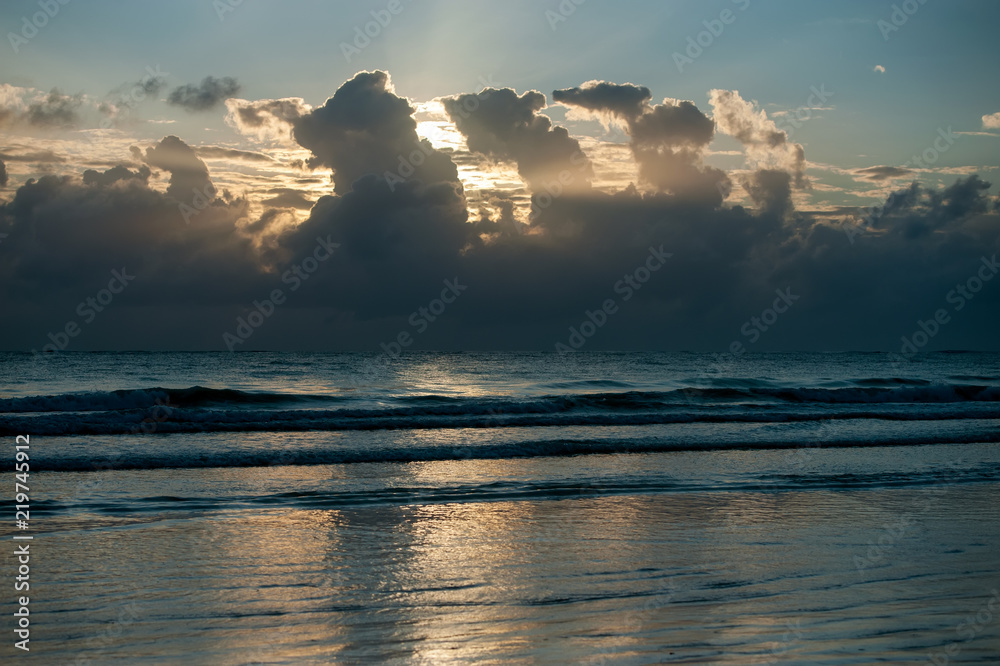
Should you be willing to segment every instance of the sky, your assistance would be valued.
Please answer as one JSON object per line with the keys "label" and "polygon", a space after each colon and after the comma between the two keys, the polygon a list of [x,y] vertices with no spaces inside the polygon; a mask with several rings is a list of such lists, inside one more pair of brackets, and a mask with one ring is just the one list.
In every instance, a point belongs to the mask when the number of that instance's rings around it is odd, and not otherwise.
{"label": "sky", "polygon": [[991,30],[1000,18],[1000,5],[986,0],[804,3],[791,1],[413,0],[266,3],[255,0],[104,1],[18,0],[0,5],[0,304],[9,325],[0,330],[0,349],[73,351],[129,349],[278,350],[533,349],[563,352],[608,349],[699,350],[732,354],[778,350],[872,350],[912,355],[934,349],[998,349],[1000,280],[993,281],[1000,242],[1000,92],[993,82],[1000,52]]}

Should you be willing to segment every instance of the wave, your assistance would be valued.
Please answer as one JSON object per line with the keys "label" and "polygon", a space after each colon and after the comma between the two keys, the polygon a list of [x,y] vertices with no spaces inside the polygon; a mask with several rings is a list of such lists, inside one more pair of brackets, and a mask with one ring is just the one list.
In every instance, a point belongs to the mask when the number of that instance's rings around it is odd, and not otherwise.
{"label": "wave", "polygon": [[868,407],[829,409],[820,405],[798,411],[774,406],[719,408],[709,410],[665,409],[642,411],[580,411],[547,409],[546,403],[511,404],[503,411],[480,408],[471,411],[463,406],[383,409],[291,410],[193,410],[173,409],[151,417],[154,412],[142,410],[90,413],[67,413],[0,417],[0,437],[26,433],[55,436],[82,435],[168,434],[175,433],[335,431],[519,428],[592,426],[634,426],[702,423],[728,424],[811,423],[853,420],[907,421],[1000,420],[1000,406],[989,404],[913,409],[875,409]]}
{"label": "wave", "polygon": [[896,436],[843,438],[824,441],[821,446],[777,439],[752,441],[680,440],[654,437],[567,438],[484,443],[473,445],[349,446],[332,445],[308,448],[234,449],[219,450],[199,449],[195,456],[191,450],[155,451],[132,450],[125,456],[97,461],[91,456],[33,457],[33,469],[52,471],[88,471],[116,469],[174,469],[260,467],[284,465],[316,465],[366,463],[399,463],[472,459],[483,460],[611,454],[640,454],[688,451],[759,450],[788,450],[789,454],[822,448],[856,448],[860,447],[992,443],[1000,442],[1000,431],[989,431],[900,437]]}
{"label": "wave", "polygon": [[[653,391],[632,391],[543,395],[518,404],[502,398],[490,398],[432,395],[401,396],[392,399],[403,404],[447,404],[460,411],[471,413],[494,411],[555,411],[574,408],[639,409],[679,403],[736,402],[835,403],[933,403],[1000,402],[1000,386],[961,384],[931,384],[927,381],[899,378],[855,380],[856,388],[767,387],[690,387]],[[125,389],[106,392],[75,393],[0,399],[0,413],[75,412],[146,409],[165,405],[175,407],[202,407],[279,406],[294,403],[340,403],[355,399],[350,393],[352,386],[335,395],[302,394],[282,392],[256,392],[195,386],[182,389],[165,388]],[[588,386],[604,385],[587,381]],[[896,383],[903,386],[878,386]]]}
{"label": "wave", "polygon": [[183,407],[215,405],[248,405],[281,404],[305,402],[336,401],[338,396],[243,391],[234,389],[217,389],[196,386],[183,389],[156,388],[136,389],[124,389],[106,392],[90,392],[0,399],[0,413],[59,412],[75,412],[142,409],[165,405]]}

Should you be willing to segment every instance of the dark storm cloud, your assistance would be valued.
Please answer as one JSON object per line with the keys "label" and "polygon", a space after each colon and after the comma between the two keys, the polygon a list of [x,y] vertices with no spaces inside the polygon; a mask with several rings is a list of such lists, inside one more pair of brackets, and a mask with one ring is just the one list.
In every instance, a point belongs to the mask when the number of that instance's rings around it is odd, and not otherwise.
{"label": "dark storm cloud", "polygon": [[82,103],[82,96],[78,95],[73,96],[62,94],[59,90],[54,88],[51,92],[42,99],[30,104],[25,114],[26,121],[33,126],[45,128],[65,128],[75,126],[79,121],[78,111]]}
{"label": "dark storm cloud", "polygon": [[[431,152],[423,167],[400,182],[385,177],[417,141],[410,103],[391,92],[387,75],[362,72],[295,124],[295,134],[317,165],[334,169],[336,191],[314,202],[305,221],[296,225],[292,209],[309,203],[293,189],[273,189],[260,217],[249,220],[246,201],[217,197],[192,223],[186,225],[178,207],[211,173],[187,144],[167,136],[155,148],[137,152],[151,166],[171,172],[171,184],[165,195],[147,185],[148,173],[122,166],[82,178],[48,176],[30,181],[0,208],[0,307],[21,323],[0,333],[6,346],[31,347],[46,344],[45,334],[122,264],[138,277],[84,346],[223,348],[222,334],[277,287],[290,297],[243,348],[377,349],[401,332],[416,334],[410,314],[438,296],[446,279],[468,287],[418,339],[417,348],[552,350],[609,297],[621,308],[588,344],[588,349],[727,349],[749,318],[774,303],[776,289],[795,294],[795,306],[752,349],[898,349],[899,338],[928,317],[1000,250],[1000,216],[987,184],[975,176],[936,189],[914,184],[888,197],[882,215],[852,242],[839,218],[860,211],[843,210],[836,216],[798,211],[792,205],[793,171],[763,167],[742,178],[752,206],[719,206],[718,197],[694,196],[678,184],[655,192],[570,190],[539,209],[528,228],[516,220],[510,198],[472,220],[449,153]],[[512,94],[478,98],[488,114],[464,128],[486,154],[524,164],[526,173],[534,155],[520,152],[525,136],[559,136],[539,115],[539,99]],[[661,118],[651,106],[635,117],[652,116],[640,146],[698,170],[693,156],[705,145],[706,126],[690,109],[665,103]],[[952,347],[996,346],[1000,288],[985,288],[934,343]],[[661,269],[638,289],[618,290],[623,278],[645,265],[652,252],[672,253]],[[285,272],[319,248],[340,244],[329,258],[304,279]]]}
{"label": "dark storm cloud", "polygon": [[881,216],[873,222],[873,227],[910,239],[923,237],[933,232],[945,232],[953,229],[956,222],[989,213],[991,209],[991,199],[987,196],[991,184],[974,175],[939,190],[929,189],[915,183],[890,195]]}
{"label": "dark storm cloud", "polygon": [[649,89],[631,84],[616,84],[600,81],[591,81],[575,88],[554,91],[553,99],[568,106],[582,109],[606,121],[615,120],[623,123],[631,139],[630,146],[639,169],[640,179],[660,190],[720,204],[729,182],[725,172],[702,165],[702,151],[714,137],[715,123],[689,101],[666,100],[660,105],[650,105],[651,95]]}
{"label": "dark storm cloud", "polygon": [[793,205],[791,199],[791,175],[784,171],[767,169],[757,171],[744,181],[743,185],[755,206],[759,210],[764,214],[780,219],[785,217],[793,211]]}
{"label": "dark storm cloud", "polygon": [[577,140],[570,137],[566,128],[554,126],[548,117],[539,113],[546,105],[546,97],[538,91],[529,91],[520,96],[513,90],[488,88],[476,94],[468,94],[442,99],[444,107],[459,130],[466,138],[470,150],[497,160],[515,162],[521,176],[535,193],[542,191],[563,174],[570,174],[573,178],[563,185],[568,191],[587,191],[590,187],[592,169]]}
{"label": "dark storm cloud", "polygon": [[856,169],[851,173],[860,176],[866,180],[877,182],[895,178],[899,178],[913,175],[915,172],[909,169],[899,167],[887,166],[876,166],[868,168]]}
{"label": "dark storm cloud", "polygon": [[229,77],[215,78],[209,75],[198,85],[189,84],[178,87],[171,91],[167,99],[169,104],[181,107],[192,112],[207,111],[219,105],[227,99],[235,96],[241,90],[241,86],[235,78]]}
{"label": "dark storm cloud", "polygon": [[403,179],[412,178],[428,184],[446,182],[461,189],[456,167],[447,155],[431,147],[429,142],[418,137],[413,116],[415,110],[406,99],[396,96],[392,91],[388,73],[378,71],[360,73],[346,83],[322,106],[303,115],[294,122],[293,136],[299,144],[314,153],[308,164],[314,168],[324,166],[333,169],[337,194],[349,192],[353,183],[364,176],[373,174],[384,178],[386,174]]}
{"label": "dark storm cloud", "polygon": [[[107,280],[111,269],[122,270],[137,276],[133,291],[136,305],[192,304],[203,300],[228,303],[242,295],[248,284],[254,284],[257,268],[250,239],[239,233],[237,222],[247,214],[243,202],[219,202],[200,212],[196,224],[185,224],[178,200],[148,188],[149,169],[143,166],[135,172],[121,165],[104,172],[86,171],[81,181],[71,177],[47,176],[22,184],[11,201],[0,206],[0,225],[9,236],[0,248],[4,257],[0,271],[5,288],[0,297],[9,309],[15,302],[27,309],[44,304],[42,315],[64,312],[63,320],[71,316],[76,302]],[[141,318],[133,321],[132,333],[143,328]],[[45,343],[43,334],[37,346]]]}

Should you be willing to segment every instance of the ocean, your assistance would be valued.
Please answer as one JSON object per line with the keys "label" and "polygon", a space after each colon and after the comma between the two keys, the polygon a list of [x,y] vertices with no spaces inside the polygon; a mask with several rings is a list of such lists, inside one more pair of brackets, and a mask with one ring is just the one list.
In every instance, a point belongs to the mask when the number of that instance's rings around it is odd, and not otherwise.
{"label": "ocean", "polygon": [[[10,505],[14,505],[14,438],[30,436],[30,528],[5,520],[3,568],[16,570],[12,536],[31,535],[31,657],[41,663],[233,664],[418,663],[744,664],[999,663],[1000,644],[1000,354],[928,353],[907,358],[875,353],[717,355],[696,353],[409,353],[397,358],[365,353],[98,353],[0,353],[0,430],[7,443]],[[8,588],[0,603],[11,630],[18,594]],[[8,630],[0,655],[19,655]]]}

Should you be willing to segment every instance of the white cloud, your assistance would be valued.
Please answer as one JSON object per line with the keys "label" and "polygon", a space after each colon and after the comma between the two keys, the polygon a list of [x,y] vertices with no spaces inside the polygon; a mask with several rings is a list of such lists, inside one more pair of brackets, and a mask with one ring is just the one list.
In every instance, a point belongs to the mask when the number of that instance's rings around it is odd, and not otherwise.
{"label": "white cloud", "polygon": [[790,142],[786,132],[778,129],[776,125],[755,102],[744,100],[737,91],[716,90],[710,91],[710,102],[714,111],[713,116],[719,132],[732,136],[742,143],[748,163],[752,168],[774,168],[786,170],[795,176],[797,183],[802,186],[805,164],[804,151],[801,144]]}
{"label": "white cloud", "polygon": [[886,72],[886,68],[884,66],[880,65],[876,65],[873,70],[874,72],[879,73],[884,73]]}
{"label": "white cloud", "polygon": [[999,112],[988,115],[984,115],[982,118],[983,127],[986,129],[1000,129],[1000,112]]}

